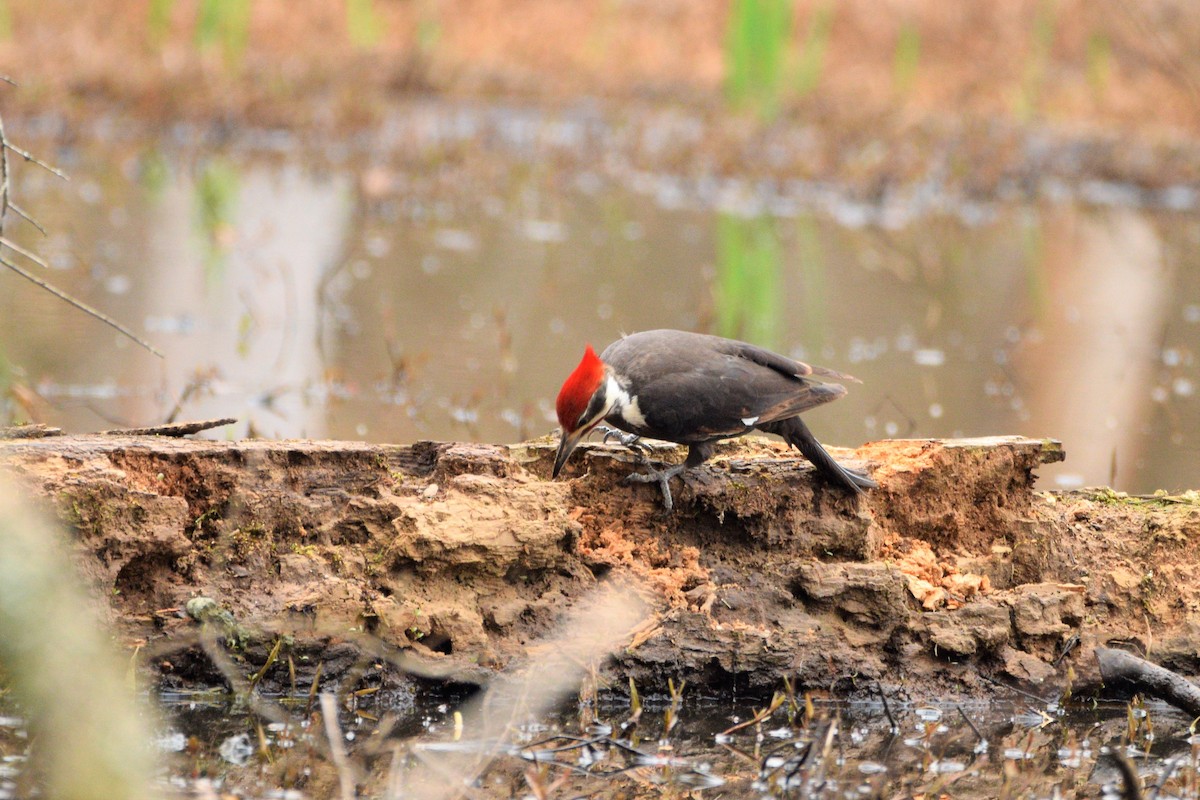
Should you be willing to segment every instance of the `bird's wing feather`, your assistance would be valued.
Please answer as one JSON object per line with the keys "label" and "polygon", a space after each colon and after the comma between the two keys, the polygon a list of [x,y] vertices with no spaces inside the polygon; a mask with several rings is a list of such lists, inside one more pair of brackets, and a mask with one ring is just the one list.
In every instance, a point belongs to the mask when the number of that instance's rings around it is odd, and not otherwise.
{"label": "bird's wing feather", "polygon": [[806,410],[841,397],[847,391],[839,384],[826,384],[767,368],[763,364],[733,355],[725,355],[718,358],[706,359],[687,370],[665,374],[636,387],[641,409],[646,415],[648,424],[663,438],[679,441],[738,435],[760,424],[795,416]]}
{"label": "bird's wing feather", "polygon": [[[680,442],[701,441],[743,434],[757,425],[795,416],[806,410],[843,396],[846,390],[839,384],[824,384],[809,377],[850,378],[837,372],[799,362],[751,344],[717,337],[676,331],[652,331],[624,337],[609,345],[600,356],[629,381],[627,391],[638,398],[639,410],[647,422],[633,433]],[[610,423],[630,430],[628,420],[610,416]]]}
{"label": "bird's wing feather", "polygon": [[794,360],[755,345],[743,342],[712,337],[724,345],[723,351],[769,368],[783,375],[791,377],[803,377],[814,375],[835,380],[858,382],[853,376],[824,367],[811,365],[804,362]]}

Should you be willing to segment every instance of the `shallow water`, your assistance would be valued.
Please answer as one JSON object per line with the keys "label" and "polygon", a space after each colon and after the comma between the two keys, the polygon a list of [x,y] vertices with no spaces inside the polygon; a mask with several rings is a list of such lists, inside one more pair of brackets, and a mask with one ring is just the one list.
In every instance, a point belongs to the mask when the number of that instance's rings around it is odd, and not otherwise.
{"label": "shallow water", "polygon": [[42,420],[76,431],[233,415],[242,422],[220,434],[406,441],[424,438],[512,441],[554,429],[553,398],[588,342],[600,347],[625,331],[671,326],[732,334],[859,377],[848,398],[811,413],[810,424],[821,440],[846,447],[877,438],[1022,434],[1063,439],[1068,461],[1043,470],[1043,487],[1107,484],[1132,493],[1200,487],[1196,354],[1200,346],[1200,231],[1194,195],[1181,187],[1150,193],[1095,181],[1048,182],[984,199],[957,194],[935,175],[867,197],[832,184],[721,176],[710,164],[682,162],[689,143],[705,137],[703,121],[665,112],[635,125],[583,110],[553,114],[515,108],[423,103],[407,109],[371,137],[318,146],[271,132],[204,138],[184,127],[151,139],[128,134],[119,119],[101,120],[67,146],[40,145],[32,124],[21,143],[71,173],[70,183],[22,165],[16,199],[50,231],[47,239],[10,220],[5,233],[45,255],[51,269],[28,268],[133,328],[168,354],[161,362],[12,273],[0,274],[0,354],[39,397],[22,400]]}
{"label": "shallow water", "polygon": [[[1124,756],[1156,797],[1200,798],[1200,746],[1186,718],[1163,705],[1106,704],[1064,711],[1054,705],[1015,697],[984,703],[845,702],[786,700],[769,712],[766,699],[688,698],[675,705],[666,697],[647,697],[633,725],[629,699],[607,694],[592,706],[569,703],[550,719],[514,719],[503,742],[473,739],[472,721],[456,720],[463,695],[384,693],[363,696],[351,709],[344,702],[338,725],[351,769],[369,797],[439,797],[456,795],[465,779],[479,796],[536,796],[535,787],[555,787],[547,796],[657,796],[661,791],[712,790],[711,796],[841,798],[931,795],[974,798],[1087,796],[1118,797],[1122,781],[1112,753]],[[156,742],[163,768],[158,781],[181,795],[203,794],[210,789],[240,797],[317,797],[334,775],[324,740],[325,730],[302,698],[285,701],[266,717],[224,695],[164,695],[159,698],[164,715]],[[30,741],[23,719],[11,714],[0,718],[0,798],[13,797],[22,781]]]}

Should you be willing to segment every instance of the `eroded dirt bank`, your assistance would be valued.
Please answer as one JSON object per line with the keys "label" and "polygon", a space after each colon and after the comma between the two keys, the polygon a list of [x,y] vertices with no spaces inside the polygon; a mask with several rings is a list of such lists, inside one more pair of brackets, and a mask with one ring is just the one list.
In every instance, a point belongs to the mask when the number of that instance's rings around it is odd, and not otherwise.
{"label": "eroded dirt bank", "polygon": [[250,669],[261,667],[280,634],[289,634],[264,680],[282,686],[318,665],[331,678],[370,659],[406,659],[424,670],[470,680],[529,657],[562,616],[601,582],[635,586],[647,609],[603,672],[656,688],[675,678],[716,691],[773,689],[787,676],[799,687],[852,693],[880,685],[912,693],[993,691],[993,680],[1056,684],[1097,645],[1131,643],[1155,660],[1185,672],[1198,673],[1197,642],[1200,498],[1129,499],[1105,491],[1049,495],[1034,491],[1035,469],[1064,455],[1057,443],[1015,437],[948,441],[884,441],[836,455],[871,469],[881,488],[857,500],[816,481],[807,463],[770,441],[731,443],[676,491],[677,512],[663,516],[653,487],[621,484],[634,461],[620,446],[587,445],[572,463],[568,480],[548,481],[555,443],[543,440],[508,446],[422,442],[408,447],[308,441],[223,443],[148,437],[76,436],[0,442],[0,464],[74,531],[80,568],[128,645],[142,647],[168,684],[204,677],[194,621],[181,611],[193,597],[209,597],[234,615],[227,648]]}

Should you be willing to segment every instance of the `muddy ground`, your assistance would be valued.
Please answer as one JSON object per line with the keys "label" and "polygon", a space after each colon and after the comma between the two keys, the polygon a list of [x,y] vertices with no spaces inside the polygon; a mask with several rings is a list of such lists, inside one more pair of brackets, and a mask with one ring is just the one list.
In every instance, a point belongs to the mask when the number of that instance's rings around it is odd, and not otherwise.
{"label": "muddy ground", "polygon": [[[684,678],[696,692],[771,691],[787,677],[798,688],[848,694],[884,689],[913,696],[990,694],[998,681],[1060,691],[1070,673],[1087,673],[1095,645],[1125,645],[1183,673],[1198,673],[1195,533],[1200,529],[1200,497],[1127,498],[1105,490],[1061,494],[1035,491],[1037,467],[1064,457],[1057,442],[1022,438],[881,441],[835,455],[872,473],[880,487],[857,499],[823,484],[801,458],[771,440],[733,442],[676,488],[676,511],[665,516],[652,486],[624,484],[634,458],[618,445],[586,445],[569,466],[566,480],[550,481],[554,441],[543,439],[510,446],[425,442],[399,447],[323,441],[194,441],[167,438],[93,435],[1,441],[0,465],[72,529],[79,568],[106,617],[168,687],[229,680],[205,653],[193,598],[208,597],[233,616],[218,626],[224,650],[247,676],[271,660],[262,687],[307,689],[317,665],[330,681],[390,663],[406,671],[475,683],[511,666],[536,662],[542,641],[577,634],[559,622],[601,584],[627,588],[645,605],[615,651],[595,662],[606,679],[657,689]],[[659,454],[668,461],[683,454],[670,447]]]}

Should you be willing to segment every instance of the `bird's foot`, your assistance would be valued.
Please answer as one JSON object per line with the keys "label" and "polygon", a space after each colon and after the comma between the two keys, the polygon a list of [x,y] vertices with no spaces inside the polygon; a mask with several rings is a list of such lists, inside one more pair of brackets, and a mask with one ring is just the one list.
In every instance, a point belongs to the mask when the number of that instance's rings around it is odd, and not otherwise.
{"label": "bird's foot", "polygon": [[601,424],[597,429],[602,432],[601,443],[607,443],[611,437],[627,448],[639,455],[643,461],[648,461],[648,456],[651,451],[650,446],[641,441],[641,437],[635,434],[624,432]]}
{"label": "bird's foot", "polygon": [[843,466],[842,468],[849,480],[860,493],[864,489],[873,489],[878,488],[878,484],[868,475],[862,470],[848,468]]}
{"label": "bird's foot", "polygon": [[657,483],[661,491],[665,512],[670,513],[673,509],[673,500],[669,484],[670,479],[684,472],[687,468],[687,464],[679,464],[665,469],[656,469],[649,467],[647,473],[633,473],[626,477],[625,482],[648,483]]}

